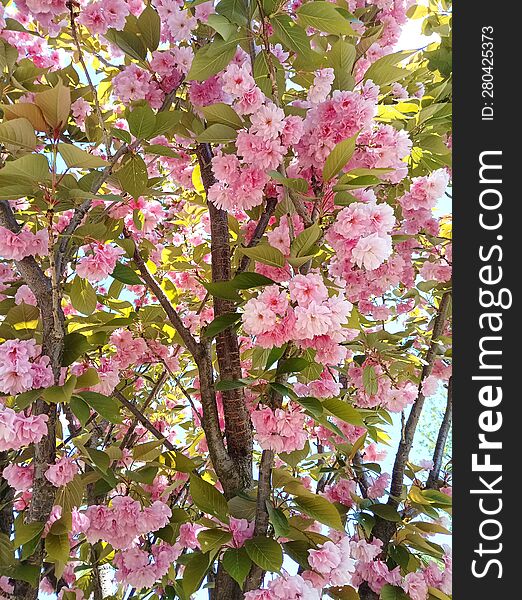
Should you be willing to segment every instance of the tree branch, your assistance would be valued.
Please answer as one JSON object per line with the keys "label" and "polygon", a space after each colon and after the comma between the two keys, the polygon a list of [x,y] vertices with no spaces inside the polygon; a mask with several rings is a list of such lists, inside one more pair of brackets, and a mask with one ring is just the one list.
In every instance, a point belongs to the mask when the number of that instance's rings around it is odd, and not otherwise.
{"label": "tree branch", "polygon": [[[253,437],[249,411],[245,402],[243,388],[222,391],[225,420],[225,432],[228,453],[235,464],[242,481],[241,490],[252,486],[252,459]],[[211,234],[212,282],[228,281],[232,278],[228,217],[227,212],[216,207],[207,200],[210,217]],[[237,334],[233,328],[229,327],[216,336],[216,347],[220,376],[221,380],[236,380],[241,378],[242,373]],[[208,190],[216,182],[211,166],[212,151],[209,144],[198,144],[196,152],[200,166],[203,184],[208,196]],[[214,296],[214,318],[235,311],[234,302]]]}
{"label": "tree branch", "polygon": [[[154,294],[167,315],[172,325],[179,334],[187,348],[194,358],[201,352],[200,346],[193,336],[189,329],[184,325],[180,316],[168,299],[165,293],[148,269],[144,260],[139,251],[138,247],[135,244],[135,250],[133,255],[133,259],[137,266],[142,278],[150,289]],[[127,232],[126,237],[130,237]]]}
{"label": "tree branch", "polygon": [[436,488],[439,477],[446,444],[451,425],[452,415],[452,377],[449,378],[447,390],[447,402],[445,411],[439,430],[433,456],[433,467],[429,473],[426,485],[428,489]]}
{"label": "tree branch", "polygon": [[172,444],[143,414],[133,403],[126,399],[124,395],[119,390],[115,389],[112,394],[116,398],[120,401],[120,403],[128,409],[143,426],[159,440],[162,440],[166,448],[171,451],[175,451],[176,449]]}

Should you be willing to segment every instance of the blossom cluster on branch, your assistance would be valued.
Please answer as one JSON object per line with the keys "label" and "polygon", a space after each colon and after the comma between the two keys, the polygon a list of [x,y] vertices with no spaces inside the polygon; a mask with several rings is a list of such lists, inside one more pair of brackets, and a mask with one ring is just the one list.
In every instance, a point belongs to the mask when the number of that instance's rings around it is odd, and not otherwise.
{"label": "blossom cluster on branch", "polygon": [[[451,467],[444,437],[422,461],[412,453],[415,435],[439,426],[421,419],[426,397],[438,401],[451,387],[451,220],[446,201],[451,183],[451,3],[447,0],[416,4],[408,0],[79,0],[13,0],[0,10],[0,599],[36,600],[39,590],[63,600],[158,597],[185,600],[208,591],[212,600],[317,600],[328,597],[367,600],[448,600],[451,595],[451,551],[444,541],[451,512]],[[402,50],[397,47],[403,25],[414,19],[438,39],[423,49]]]}

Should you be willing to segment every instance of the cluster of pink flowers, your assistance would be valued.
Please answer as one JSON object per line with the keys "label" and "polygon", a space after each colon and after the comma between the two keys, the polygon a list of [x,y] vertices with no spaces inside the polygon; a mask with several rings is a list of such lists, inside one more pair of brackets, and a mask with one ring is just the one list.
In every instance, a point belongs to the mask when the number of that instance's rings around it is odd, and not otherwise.
{"label": "cluster of pink flowers", "polygon": [[169,92],[176,88],[181,80],[183,72],[179,67],[177,58],[174,52],[170,51],[155,51],[150,64],[155,73],[161,78],[161,87],[165,92]]}
{"label": "cluster of pink flowers", "polygon": [[31,290],[28,285],[22,284],[18,289],[16,293],[14,298],[15,304],[19,305],[23,302],[27,305],[37,306],[37,300],[34,294]]}
{"label": "cluster of pink flowers", "polygon": [[2,407],[0,410],[0,451],[3,451],[12,449],[16,450],[33,443],[38,443],[47,433],[47,415],[36,415],[26,416],[7,407]]}
{"label": "cluster of pink flowers", "polygon": [[126,17],[130,14],[130,10],[125,0],[96,0],[83,7],[77,20],[82,25],[88,29],[91,34],[103,35],[107,32],[109,28],[120,30],[124,29]]}
{"label": "cluster of pink flowers", "polygon": [[328,369],[324,369],[319,379],[312,381],[307,384],[300,383],[298,382],[294,384],[293,388],[296,393],[301,396],[312,396],[318,398],[328,398],[337,396],[340,392],[342,386],[339,382],[335,381],[334,377]]}
{"label": "cluster of pink flowers", "polygon": [[432,210],[436,205],[438,200],[442,197],[448,185],[449,179],[448,172],[444,169],[439,169],[426,176],[413,178],[410,190],[397,200],[401,206],[404,220],[402,227],[405,233],[410,234],[416,234],[422,229],[426,229],[431,233],[437,234],[438,230],[438,225],[437,220],[433,218]]}
{"label": "cluster of pink flowers", "polygon": [[120,368],[124,369],[130,366],[131,364],[139,362],[148,350],[146,341],[142,338],[134,338],[131,331],[124,329],[120,329],[113,332],[110,337],[110,341],[116,348],[116,353],[115,360]]}
{"label": "cluster of pink flowers", "polygon": [[[400,567],[390,570],[384,561],[380,560],[366,560],[364,559],[357,562],[355,571],[352,577],[352,584],[358,588],[363,582],[367,582],[370,588],[379,595],[384,585],[389,584],[395,586],[400,586],[402,578],[400,572]],[[374,551],[376,555],[381,551],[376,548],[375,551],[369,549],[370,555]]]}
{"label": "cluster of pink flowers", "polygon": [[25,257],[39,255],[44,256],[48,254],[48,233],[46,229],[41,229],[35,234],[25,228],[16,234],[5,228],[0,226],[0,257],[10,260],[21,260]]}
{"label": "cluster of pink flowers", "polygon": [[245,593],[245,600],[320,600],[322,594],[319,590],[314,588],[312,584],[300,575],[289,576],[283,575],[273,580],[268,584],[268,588],[253,591]]}
{"label": "cluster of pink flowers", "polygon": [[323,578],[323,585],[330,585],[340,587],[351,583],[351,576],[355,568],[355,562],[350,556],[350,538],[345,536],[337,544],[332,541],[328,541],[323,544],[316,550],[309,550],[309,557],[308,561],[313,570]]}
{"label": "cluster of pink flowers", "polygon": [[357,483],[353,480],[341,479],[334,484],[326,485],[324,493],[325,497],[332,502],[338,502],[346,506],[351,507],[354,503],[352,496],[357,493]]}
{"label": "cluster of pink flowers", "polygon": [[245,541],[252,538],[254,534],[254,521],[249,521],[245,519],[241,519],[230,517],[229,528],[232,535],[232,546],[236,548],[242,547]]}
{"label": "cluster of pink flowers", "polygon": [[287,407],[287,409],[273,409],[266,407],[265,408],[254,410],[251,414],[252,422],[256,431],[256,438],[262,449],[268,449],[278,452],[290,452],[303,449],[307,439],[307,434],[304,429],[305,417],[304,413],[297,408]]}
{"label": "cluster of pink flowers", "polygon": [[[402,412],[406,407],[414,402],[418,394],[418,389],[413,383],[409,381],[398,383],[394,385],[388,377],[386,377],[383,368],[379,365],[364,364],[361,368],[356,363],[351,363],[348,369],[350,384],[356,388],[356,394],[354,402],[357,406],[364,408],[374,408],[381,406],[391,412]],[[363,379],[364,367],[371,366],[374,370],[377,376],[377,392],[374,394],[369,394],[365,388]]]}
{"label": "cluster of pink flowers", "polygon": [[116,581],[133,587],[137,589],[148,588],[152,588],[156,582],[168,573],[170,567],[177,559],[181,555],[182,548],[176,545],[172,546],[165,543],[152,545],[151,554],[137,547],[128,548],[123,552],[116,553],[114,560],[114,564],[117,568],[116,577]]}
{"label": "cluster of pink flowers", "polygon": [[67,9],[66,0],[21,0],[16,3],[17,8],[24,15],[32,15],[36,21],[44,27],[49,28],[50,32],[54,31],[56,27],[52,25],[55,18],[66,13]]}
{"label": "cluster of pink flowers", "polygon": [[0,392],[7,394],[19,394],[29,390],[53,386],[54,379],[48,356],[41,354],[41,347],[33,340],[20,340],[16,339],[7,341],[0,345]]}
{"label": "cluster of pink flowers", "polygon": [[114,93],[124,105],[129,105],[132,101],[143,100],[147,100],[152,108],[160,108],[164,97],[164,93],[158,83],[152,79],[152,75],[147,71],[139,67],[136,64],[132,63],[117,74],[112,81]]}
{"label": "cluster of pink flowers", "polygon": [[268,177],[264,169],[259,168],[253,161],[249,166],[243,166],[235,154],[215,156],[212,160],[213,170],[218,181],[212,185],[209,191],[209,199],[219,208],[229,210],[238,207],[247,210],[263,203],[263,191],[268,181]]}
{"label": "cluster of pink flowers", "polygon": [[234,155],[217,155],[212,161],[214,173],[218,181],[209,189],[209,198],[217,207],[229,210],[235,208],[246,210],[258,205],[263,201],[263,191],[268,181],[267,171],[277,169],[290,145],[298,142],[303,132],[302,120],[296,116],[285,116],[284,111],[273,103],[267,100],[257,86],[246,63],[239,65],[233,62],[222,75],[222,89],[236,101],[235,108],[241,114],[250,114],[250,129],[239,131],[236,141],[237,155],[241,158],[244,164]]}
{"label": "cluster of pink flowers", "polygon": [[378,268],[392,254],[392,239],[390,234],[396,222],[392,208],[387,204],[383,203],[379,204],[371,200],[367,202],[355,202],[340,211],[335,222],[328,231],[326,238],[336,253],[335,262],[339,264],[343,271],[349,271],[356,267],[372,271]]}
{"label": "cluster of pink flowers", "polygon": [[60,487],[64,486],[71,481],[79,473],[78,468],[73,459],[64,456],[55,462],[55,464],[49,466],[44,475],[49,482],[56,487]]}
{"label": "cluster of pink flowers", "polygon": [[265,348],[280,346],[291,339],[303,348],[312,348],[316,350],[316,360],[323,364],[337,364],[347,355],[346,349],[339,344],[347,339],[348,333],[343,327],[353,307],[341,293],[330,297],[320,275],[310,273],[306,275],[297,275],[290,279],[287,292],[276,285],[267,287],[258,297],[250,299],[246,304],[243,316],[243,326],[246,333],[256,336],[256,344]]}
{"label": "cluster of pink flowers", "polygon": [[304,132],[296,146],[299,157],[299,166],[303,169],[313,168],[321,170],[327,157],[338,142],[353,136],[360,131],[370,130],[375,113],[379,89],[372,81],[366,81],[360,91],[334,91],[331,98],[308,110],[304,123]]}
{"label": "cluster of pink flowers", "polygon": [[371,169],[380,168],[387,169],[391,171],[382,175],[382,179],[392,183],[398,183],[408,175],[408,166],[405,158],[409,156],[412,147],[412,143],[406,131],[396,129],[390,125],[379,124],[375,129],[361,133],[357,140],[358,146],[346,168],[347,171],[357,168],[367,168]]}
{"label": "cluster of pink flowers", "polygon": [[377,499],[385,495],[386,491],[391,479],[390,474],[384,473],[376,478],[376,480],[370,485],[368,489],[367,494],[370,499]]}
{"label": "cluster of pink flowers", "polygon": [[197,27],[197,20],[188,9],[182,10],[179,3],[175,2],[163,2],[158,7],[158,11],[164,22],[166,31],[171,42],[180,42],[190,40],[192,30]]}
{"label": "cluster of pink flowers", "polygon": [[[75,123],[78,127],[83,128],[85,124],[85,120],[92,112],[92,108],[88,102],[83,98],[81,97],[71,104],[71,112]],[[63,230],[60,227],[59,230]]]}
{"label": "cluster of pink flowers", "polygon": [[172,513],[170,508],[161,501],[156,501],[149,507],[142,508],[140,503],[128,496],[117,496],[112,499],[111,506],[99,505],[89,506],[85,512],[86,519],[83,525],[83,530],[89,543],[95,543],[100,540],[108,542],[116,549],[126,549],[131,547],[136,538],[149,532],[158,530],[168,523]]}
{"label": "cluster of pink flowers", "polygon": [[86,279],[92,282],[98,282],[104,279],[114,271],[118,258],[124,254],[123,249],[107,244],[99,243],[94,245],[84,246],[81,249],[86,253],[92,250],[92,253],[87,254],[80,259],[77,264],[76,269],[78,276]]}
{"label": "cluster of pink flowers", "polygon": [[2,476],[8,483],[12,487],[17,491],[26,492],[31,489],[33,483],[34,471],[34,466],[32,465],[25,466],[21,465],[17,465],[13,463],[5,467],[3,471]]}
{"label": "cluster of pink flowers", "polygon": [[233,61],[222,74],[221,79],[220,86],[224,93],[229,95],[233,100],[235,109],[239,114],[244,115],[252,114],[259,110],[266,98],[259,88],[256,84],[248,65],[244,63],[240,65]]}
{"label": "cluster of pink flowers", "polygon": [[429,261],[425,261],[418,274],[427,281],[433,280],[439,282],[445,282],[450,280],[452,273],[452,266],[443,261],[437,261],[433,262]]}
{"label": "cluster of pink flowers", "polygon": [[319,104],[325,101],[331,90],[332,85],[335,78],[334,69],[332,68],[324,68],[316,71],[313,83],[308,92],[307,99],[311,104]]}

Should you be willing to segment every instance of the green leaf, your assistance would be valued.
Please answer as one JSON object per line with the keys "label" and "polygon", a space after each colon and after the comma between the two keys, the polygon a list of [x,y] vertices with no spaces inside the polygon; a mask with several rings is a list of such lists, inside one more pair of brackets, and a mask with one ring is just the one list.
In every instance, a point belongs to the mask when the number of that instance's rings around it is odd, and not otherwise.
{"label": "green leaf", "polygon": [[86,402],[76,396],[72,396],[69,402],[70,406],[73,413],[78,419],[81,425],[85,426],[90,416],[90,409]]}
{"label": "green leaf", "polygon": [[384,56],[373,63],[367,70],[364,76],[364,80],[371,80],[377,85],[382,86],[390,84],[410,75],[411,71],[395,66],[402,61],[416,52],[414,51],[402,51]]}
{"label": "green leaf", "polygon": [[139,155],[134,154],[125,161],[120,169],[118,169],[115,173],[122,190],[129,193],[132,197],[137,198],[143,193],[147,186],[148,179],[147,166],[143,159]]}
{"label": "green leaf", "polygon": [[259,262],[276,267],[283,267],[285,264],[285,258],[281,251],[267,244],[260,244],[251,248],[244,248],[242,247],[238,248],[239,252],[258,262]]}
{"label": "green leaf", "polygon": [[144,147],[145,154],[152,154],[172,158],[180,158],[180,154],[176,152],[171,148],[163,145],[157,144],[151,144]]}
{"label": "green leaf", "polygon": [[241,379],[235,380],[221,380],[216,383],[214,387],[216,391],[227,391],[229,390],[240,389],[247,386],[249,382],[245,380]]}
{"label": "green leaf", "polygon": [[204,337],[211,338],[215,337],[217,334],[226,329],[241,319],[241,313],[226,313],[216,318],[207,326],[204,331]]}
{"label": "green leaf", "polygon": [[38,308],[31,305],[28,305],[23,302],[19,305],[15,306],[9,310],[5,317],[5,322],[11,324],[16,331],[24,330],[36,329],[38,323],[39,315],[40,314]]}
{"label": "green leaf", "polygon": [[328,181],[338,174],[348,162],[354,153],[357,135],[357,134],[352,137],[339,142],[333,149],[328,156],[323,167],[323,181]]}
{"label": "green leaf", "polygon": [[387,504],[382,504],[378,503],[372,505],[368,507],[368,510],[385,520],[395,522],[401,522],[402,518],[395,508]]}
{"label": "green leaf", "polygon": [[201,142],[216,143],[225,143],[236,139],[237,135],[237,131],[232,127],[230,127],[221,123],[214,123],[208,127],[197,137],[197,141]]}
{"label": "green leaf", "polygon": [[237,26],[229,21],[225,16],[218,14],[212,13],[214,14],[210,14],[207,20],[207,25],[214,29],[226,41],[232,37],[237,31]]}
{"label": "green leaf", "polygon": [[147,139],[154,133],[156,125],[156,119],[154,113],[149,105],[144,106],[139,106],[135,108],[128,114],[127,119],[130,131],[137,139]]}
{"label": "green leaf", "polygon": [[231,541],[233,535],[229,532],[221,529],[208,529],[200,532],[197,537],[201,547],[202,552],[206,553],[214,549],[219,548]]}
{"label": "green leaf", "polygon": [[309,455],[310,449],[309,443],[307,440],[302,450],[295,450],[289,453],[281,452],[278,453],[279,457],[286,463],[295,468],[303,460]]}
{"label": "green leaf", "polygon": [[0,568],[9,565],[13,564],[14,560],[14,550],[12,542],[9,537],[4,533],[0,533]]}
{"label": "green leaf", "polygon": [[141,285],[142,281],[137,273],[132,269],[128,266],[121,263],[117,263],[111,275],[115,279],[123,283],[131,285]]}
{"label": "green leaf", "polygon": [[378,393],[378,377],[374,367],[371,365],[366,365],[363,370],[363,385],[365,390],[368,395],[372,396]]}
{"label": "green leaf", "polygon": [[253,272],[246,272],[236,275],[229,283],[235,288],[240,290],[249,289],[276,284],[273,280],[261,274]]}
{"label": "green leaf", "polygon": [[244,125],[242,120],[232,107],[223,103],[218,103],[200,108],[206,120],[210,123],[217,123],[222,124],[234,129],[242,128]]}
{"label": "green leaf", "polygon": [[13,408],[19,411],[25,410],[27,408],[36,400],[40,397],[42,393],[42,389],[38,389],[36,390],[29,390],[23,393],[16,396],[15,406],[14,404]]}
{"label": "green leaf", "polygon": [[21,564],[16,564],[8,568],[7,572],[5,574],[13,579],[17,579],[28,582],[33,588],[37,588],[40,577],[41,566],[37,565],[33,565],[26,563],[19,563]]}
{"label": "green leaf", "polygon": [[214,39],[211,43],[205,45],[196,52],[189,72],[187,76],[187,80],[194,80],[203,81],[211,77],[226,68],[235,55],[238,43],[238,40],[235,36],[231,39],[226,41],[218,39]]}
{"label": "green leaf", "polygon": [[381,590],[380,595],[380,600],[410,600],[409,596],[405,594],[405,593],[401,588],[397,586],[393,586],[389,584],[385,584]]}
{"label": "green leaf", "polygon": [[237,549],[234,548],[226,550],[222,558],[222,563],[224,568],[231,577],[242,587],[252,565],[252,562],[247,553],[246,549],[242,547]]}
{"label": "green leaf", "polygon": [[209,291],[211,295],[215,297],[227,299],[235,302],[239,302],[243,299],[239,295],[236,289],[232,287],[228,281],[219,281],[215,282],[202,282],[203,286]]}
{"label": "green leaf", "polygon": [[315,221],[311,226],[303,230],[293,241],[291,245],[291,255],[297,257],[306,256],[309,251],[321,236],[322,232],[320,225]]}
{"label": "green leaf", "polygon": [[277,373],[279,374],[299,372],[308,366],[309,362],[305,359],[300,357],[295,357],[278,362]]}
{"label": "green leaf", "polygon": [[94,169],[107,166],[109,164],[100,157],[89,153],[71,144],[59,143],[58,146],[58,151],[69,168],[94,168]]}
{"label": "green leaf", "polygon": [[332,45],[331,49],[327,54],[328,63],[330,67],[334,69],[335,79],[335,88],[343,90],[348,89],[352,89],[355,82],[352,72],[354,63],[356,56],[356,50],[354,45],[344,40],[340,39]]}
{"label": "green leaf", "polygon": [[303,194],[307,192],[308,188],[308,183],[305,179],[301,178],[289,178],[282,175],[277,171],[273,170],[268,172],[271,178],[275,180],[285,186],[289,188],[297,191]]}
{"label": "green leaf", "polygon": [[360,595],[352,586],[346,585],[340,588],[336,588],[332,589],[332,594],[331,592],[332,597],[338,600],[360,600]]}
{"label": "green leaf", "polygon": [[274,507],[268,500],[266,504],[270,522],[274,528],[274,532],[276,537],[286,537],[290,531],[290,527],[286,516],[282,510]]}
{"label": "green leaf", "polygon": [[334,505],[330,503],[327,499],[321,496],[311,494],[304,496],[297,496],[294,500],[299,508],[314,519],[330,527],[339,531],[345,531],[338,511]]}
{"label": "green leaf", "polygon": [[37,144],[37,139],[32,124],[25,118],[18,118],[0,123],[0,142],[10,146],[15,146],[15,148],[21,148],[25,150],[34,150]]}
{"label": "green leaf", "polygon": [[6,162],[4,167],[0,171],[0,177],[5,176],[13,176],[19,178],[27,179],[33,182],[43,182],[50,179],[49,165],[47,160],[43,155],[29,154],[12,161]]}
{"label": "green leaf", "polygon": [[249,19],[249,15],[247,11],[247,6],[244,0],[220,0],[216,7],[216,12],[220,15],[225,16],[231,22],[241,26],[247,26]]}
{"label": "green leaf", "polygon": [[132,452],[133,459],[145,462],[156,459],[161,453],[161,448],[165,439],[156,439],[149,442],[144,443],[133,447]]}
{"label": "green leaf", "polygon": [[317,398],[311,397],[298,397],[294,400],[308,411],[315,417],[320,417],[323,413],[323,406],[321,402]]}
{"label": "green leaf", "polygon": [[76,332],[71,333],[66,335],[64,339],[64,349],[62,359],[62,366],[69,366],[89,350],[91,346],[84,335]]}
{"label": "green leaf", "polygon": [[46,524],[40,522],[26,523],[24,521],[23,513],[15,520],[15,535],[13,541],[13,545],[15,549],[40,536]]}
{"label": "green leaf", "polygon": [[322,406],[333,415],[350,424],[360,426],[364,426],[363,420],[358,410],[344,401],[337,398],[329,398],[322,401]]}
{"label": "green leaf", "polygon": [[113,399],[96,392],[89,391],[85,391],[78,394],[88,405],[102,417],[115,424],[124,422],[123,421],[119,412],[119,406],[117,401]]}
{"label": "green leaf", "polygon": [[137,27],[143,38],[147,47],[151,51],[157,50],[160,40],[161,21],[158,14],[151,4],[147,4],[145,8],[139,16],[137,20]]}
{"label": "green leaf", "polygon": [[70,545],[68,535],[66,534],[57,535],[49,533],[48,534],[45,539],[45,549],[48,555],[52,560],[54,562],[67,563],[68,561],[70,550]]}
{"label": "green leaf", "polygon": [[283,560],[283,554],[281,545],[273,539],[263,536],[255,536],[245,542],[244,548],[252,561],[266,571],[279,572],[281,568]]}
{"label": "green leaf", "polygon": [[106,38],[117,46],[127,55],[139,61],[145,60],[147,53],[147,49],[139,37],[135,34],[129,31],[118,31],[114,29],[109,29],[104,35]]}
{"label": "green leaf", "polygon": [[96,292],[87,280],[76,276],[72,282],[69,294],[72,306],[80,312],[86,315],[91,315],[96,308],[97,302]]}
{"label": "green leaf", "polygon": [[49,89],[36,93],[34,97],[34,102],[40,109],[47,123],[54,129],[60,130],[64,128],[67,123],[70,111],[71,103],[71,91],[69,87],[64,85],[61,79],[59,79],[57,85]]}
{"label": "green leaf", "polygon": [[183,590],[187,596],[191,596],[199,588],[210,565],[210,555],[197,552],[190,554],[183,573]]}
{"label": "green leaf", "polygon": [[76,384],[77,389],[89,387],[96,385],[99,381],[99,377],[98,373],[96,369],[91,367],[84,371],[81,375],[77,377]]}
{"label": "green leaf", "polygon": [[76,385],[77,376],[71,375],[63,386],[52,386],[43,390],[42,395],[43,399],[48,403],[60,403],[65,404],[69,402]]}
{"label": "green leaf", "polygon": [[349,23],[340,12],[336,10],[335,5],[328,2],[320,1],[307,2],[297,9],[298,21],[304,28],[311,27],[323,32],[340,35],[357,35]]}
{"label": "green leaf", "polygon": [[22,179],[18,176],[13,175],[9,176],[0,174],[0,200],[11,200],[16,199],[33,194],[34,192],[34,186],[28,179]]}
{"label": "green leaf", "polygon": [[137,470],[133,471],[126,471],[125,475],[132,480],[147,485],[152,485],[155,478],[158,472],[158,467],[154,466],[144,466]]}
{"label": "green leaf", "polygon": [[228,522],[228,506],[225,497],[212,485],[198,476],[190,474],[190,494],[196,506],[206,513],[217,516],[223,522]]}
{"label": "green leaf", "polygon": [[275,16],[271,19],[271,23],[275,35],[287,49],[291,50],[301,55],[305,58],[313,53],[311,49],[309,37],[304,29],[296,24],[287,14],[280,14]]}
{"label": "green leaf", "polygon": [[93,464],[97,467],[103,472],[106,473],[109,468],[111,460],[108,454],[102,451],[95,448],[86,447],[85,449],[87,452]]}

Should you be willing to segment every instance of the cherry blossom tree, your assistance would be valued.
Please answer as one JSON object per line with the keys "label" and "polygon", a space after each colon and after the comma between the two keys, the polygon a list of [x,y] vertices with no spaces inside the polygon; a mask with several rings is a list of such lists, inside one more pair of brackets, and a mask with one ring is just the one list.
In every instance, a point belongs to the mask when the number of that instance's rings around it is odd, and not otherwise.
{"label": "cherry blossom tree", "polygon": [[[36,600],[39,590],[62,599],[124,599],[309,600],[447,600],[451,593],[451,555],[443,538],[451,508],[451,473],[444,453],[451,421],[451,222],[440,200],[448,194],[451,174],[451,4],[446,0],[417,5],[407,0],[218,0],[9,0],[0,5],[1,122],[0,135],[0,599]],[[442,397],[434,454],[416,465],[409,458],[426,397]],[[396,50],[403,25],[415,18],[436,41],[421,49]]]}

